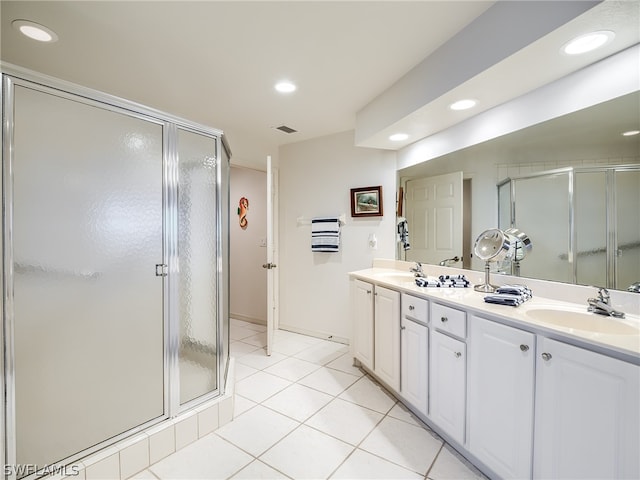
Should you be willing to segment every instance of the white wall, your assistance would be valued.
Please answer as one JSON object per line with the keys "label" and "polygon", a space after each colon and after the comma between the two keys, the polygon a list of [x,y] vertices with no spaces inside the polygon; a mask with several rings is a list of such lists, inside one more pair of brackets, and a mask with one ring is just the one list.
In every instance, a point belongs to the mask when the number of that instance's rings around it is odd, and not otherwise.
{"label": "white wall", "polygon": [[[350,338],[349,297],[348,272],[371,267],[374,257],[393,258],[395,254],[395,234],[396,152],[354,147],[354,131],[350,131],[281,147],[279,154],[280,177],[279,181],[280,247],[280,328],[327,337],[332,336],[339,340]],[[302,216],[306,221],[317,216],[346,215],[346,225],[342,228],[340,253],[313,253],[310,248],[311,225],[298,225],[297,219]],[[382,185],[384,217],[354,218],[350,217],[350,188]],[[378,247],[375,251],[368,246],[369,234],[376,234]]]}
{"label": "white wall", "polygon": [[[267,293],[266,270],[261,267],[266,261],[266,248],[260,244],[266,239],[266,172],[232,166],[230,176],[230,314],[233,318],[266,324],[267,308]],[[247,228],[243,230],[240,226],[237,211],[241,197],[246,197],[249,201],[247,216],[248,223]]]}

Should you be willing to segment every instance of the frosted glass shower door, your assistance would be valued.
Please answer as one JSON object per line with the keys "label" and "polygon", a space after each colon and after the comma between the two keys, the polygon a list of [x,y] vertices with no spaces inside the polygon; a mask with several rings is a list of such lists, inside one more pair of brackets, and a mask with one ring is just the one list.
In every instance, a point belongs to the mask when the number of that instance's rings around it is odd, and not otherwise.
{"label": "frosted glass shower door", "polygon": [[625,290],[632,284],[640,281],[640,217],[638,210],[640,203],[640,170],[615,170],[615,176],[616,234],[616,249],[614,253],[616,260],[616,272],[614,288]]}
{"label": "frosted glass shower door", "polygon": [[180,385],[180,405],[187,403],[218,388],[218,317],[218,263],[219,227],[217,213],[217,170],[216,157],[217,139],[179,128],[177,141],[179,173],[178,192],[178,230],[180,321],[179,365]]}
{"label": "frosted glass shower door", "polygon": [[606,173],[605,171],[581,172],[575,174],[575,200],[574,204],[576,248],[575,252],[576,274],[576,283],[585,285],[612,286],[607,284],[608,255],[607,244],[607,199],[608,195]]}
{"label": "frosted glass shower door", "polygon": [[[515,179],[514,218],[514,226],[529,235],[534,248],[521,263],[521,276],[535,278],[565,282],[572,282],[573,278],[572,266],[569,262],[570,234],[569,223],[570,203],[569,191],[570,177],[568,173],[541,175],[528,178]],[[531,232],[540,232],[537,236]]]}
{"label": "frosted glass shower door", "polygon": [[12,231],[14,352],[15,358],[15,427],[17,464],[44,466],[68,457],[164,414],[164,386],[163,279],[155,275],[155,265],[163,261],[162,125],[97,103],[16,85],[14,99],[13,220],[5,226]]}

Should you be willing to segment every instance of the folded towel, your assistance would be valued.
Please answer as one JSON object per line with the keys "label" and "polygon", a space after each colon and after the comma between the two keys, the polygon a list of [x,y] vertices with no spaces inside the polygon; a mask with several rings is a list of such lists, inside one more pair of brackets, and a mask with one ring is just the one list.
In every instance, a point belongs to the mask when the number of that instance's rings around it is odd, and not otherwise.
{"label": "folded towel", "polygon": [[461,274],[457,275],[440,275],[439,278],[441,281],[450,279],[455,280],[462,280],[466,281],[467,280],[465,275]]}
{"label": "folded towel", "polygon": [[440,287],[441,285],[439,281],[436,278],[432,277],[416,277],[415,280],[416,285],[420,287]]}
{"label": "folded towel", "polygon": [[433,277],[419,277],[415,279],[416,285],[422,287],[433,287],[456,288],[464,288],[469,287],[470,283],[465,277],[464,275],[452,276],[448,276],[442,275],[437,278]]}
{"label": "folded towel", "polygon": [[531,298],[531,296],[527,294],[518,294],[498,293],[495,295],[488,295],[484,297],[484,301],[487,303],[499,304],[517,307]]}
{"label": "folded towel", "polygon": [[439,279],[442,285],[446,287],[465,288],[470,286],[470,283],[463,274],[458,275],[440,275]]}
{"label": "folded towel", "polygon": [[456,280],[450,279],[441,282],[442,286],[449,287],[461,288],[465,288],[470,286],[470,282],[466,280]]}
{"label": "folded towel", "polygon": [[340,247],[340,221],[338,217],[318,217],[312,219],[311,246],[312,252],[338,252]]}
{"label": "folded towel", "polygon": [[498,288],[496,291],[497,294],[501,294],[522,295],[529,298],[533,297],[532,296],[532,292],[529,288],[524,285],[516,284],[510,285],[504,285]]}

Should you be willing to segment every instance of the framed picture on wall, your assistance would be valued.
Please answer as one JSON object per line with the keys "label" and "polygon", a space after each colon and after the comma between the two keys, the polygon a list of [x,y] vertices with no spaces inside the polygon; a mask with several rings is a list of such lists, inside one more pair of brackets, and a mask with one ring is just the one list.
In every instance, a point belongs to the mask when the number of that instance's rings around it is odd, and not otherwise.
{"label": "framed picture on wall", "polygon": [[383,216],[382,191],[382,186],[374,186],[372,187],[351,188],[351,216],[356,217]]}

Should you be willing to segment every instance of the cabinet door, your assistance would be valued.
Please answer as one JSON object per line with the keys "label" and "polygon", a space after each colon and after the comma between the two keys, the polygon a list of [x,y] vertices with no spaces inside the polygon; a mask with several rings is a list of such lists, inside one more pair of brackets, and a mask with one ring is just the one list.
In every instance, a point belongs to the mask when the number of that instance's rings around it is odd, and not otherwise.
{"label": "cabinet door", "polygon": [[639,458],[640,444],[640,367],[625,362],[546,338],[538,338],[536,373],[536,409],[534,451],[534,478],[596,478],[600,479],[631,478],[640,478]]}
{"label": "cabinet door", "polygon": [[502,478],[529,478],[531,473],[533,438],[535,338],[533,334],[478,317],[472,316],[470,322],[470,336],[468,342],[469,355],[468,378],[468,446],[470,451]]}
{"label": "cabinet door", "polygon": [[375,291],[375,333],[374,337],[375,351],[375,361],[374,370],[381,380],[395,391],[400,391],[400,296],[399,292],[376,286]]}
{"label": "cabinet door", "polygon": [[428,327],[403,317],[401,329],[401,395],[420,412],[427,416],[428,372]]}
{"label": "cabinet door", "polygon": [[454,339],[434,330],[431,334],[429,375],[429,415],[433,422],[460,444],[464,444],[465,414],[465,399],[466,345],[461,341]]}
{"label": "cabinet door", "polygon": [[352,284],[353,305],[352,334],[352,355],[366,367],[373,370],[374,366],[374,316],[373,285],[356,279]]}

